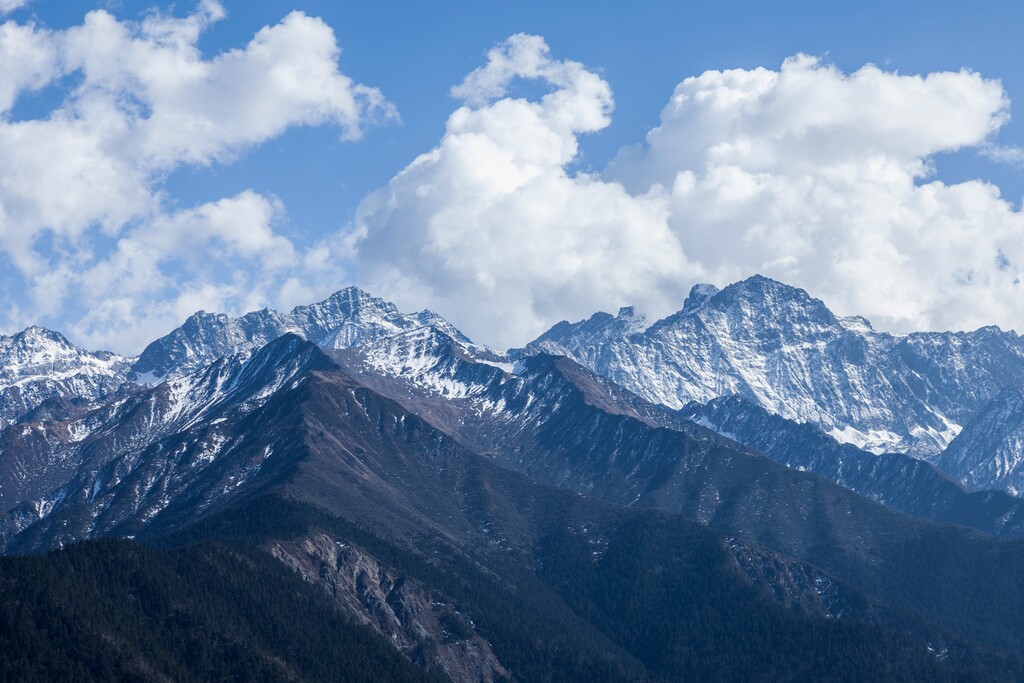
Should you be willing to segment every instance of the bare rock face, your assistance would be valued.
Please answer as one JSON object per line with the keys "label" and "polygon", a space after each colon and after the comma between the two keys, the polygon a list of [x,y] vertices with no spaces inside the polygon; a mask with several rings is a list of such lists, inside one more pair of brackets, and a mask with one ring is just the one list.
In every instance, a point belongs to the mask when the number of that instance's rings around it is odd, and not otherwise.
{"label": "bare rock face", "polygon": [[510,674],[498,660],[487,641],[476,632],[472,619],[419,582],[383,566],[372,556],[353,546],[322,533],[316,533],[299,541],[274,543],[270,549],[272,555],[297,572],[307,581],[323,588],[345,612],[362,624],[372,627],[390,641],[395,648],[420,666],[441,668],[455,683],[468,682],[490,683],[511,680]]}
{"label": "bare rock face", "polygon": [[770,550],[733,537],[725,538],[725,545],[732,567],[752,584],[766,587],[774,598],[789,609],[827,619],[839,619],[844,618],[869,621],[873,620],[872,606],[861,595],[849,590],[833,578],[816,568]]}

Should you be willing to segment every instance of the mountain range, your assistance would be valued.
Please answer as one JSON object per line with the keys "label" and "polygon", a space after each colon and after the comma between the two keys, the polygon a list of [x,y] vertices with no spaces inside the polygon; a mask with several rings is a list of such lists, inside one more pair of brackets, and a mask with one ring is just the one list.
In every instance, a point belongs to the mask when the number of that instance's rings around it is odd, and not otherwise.
{"label": "mountain range", "polygon": [[[237,317],[199,312],[134,358],[77,349],[60,334],[36,328],[0,340],[0,549],[1,676],[20,680],[134,678],[145,680],[619,680],[1024,680],[1024,501],[1017,497],[1024,474],[1024,339],[1001,330],[897,335],[876,331],[862,318],[841,318],[804,291],[754,276],[725,288],[697,285],[679,312],[650,325],[632,309],[559,324],[530,344],[504,353],[474,343],[434,312],[406,313],[353,287],[284,314],[267,309]],[[328,643],[332,654],[316,656],[310,643]]]}
{"label": "mountain range", "polygon": [[926,458],[942,451],[972,417],[1007,387],[1020,386],[1024,375],[1024,343],[1018,334],[988,327],[972,332],[893,334],[875,331],[864,318],[835,316],[823,303],[800,290],[758,275],[720,290],[708,285],[696,285],[680,311],[648,326],[627,308],[614,317],[602,313],[577,323],[559,323],[525,349],[566,355],[652,402],[676,408],[726,395],[740,395],[787,419],[810,423],[837,439],[875,452],[898,451]]}

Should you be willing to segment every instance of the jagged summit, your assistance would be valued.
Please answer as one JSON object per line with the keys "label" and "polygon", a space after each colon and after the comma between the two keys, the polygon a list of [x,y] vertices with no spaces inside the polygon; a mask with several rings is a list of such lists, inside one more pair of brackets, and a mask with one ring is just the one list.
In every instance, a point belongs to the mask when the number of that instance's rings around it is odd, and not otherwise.
{"label": "jagged summit", "polygon": [[148,345],[132,368],[131,379],[141,384],[154,384],[166,378],[182,375],[204,366],[225,355],[255,349],[287,333],[295,334],[325,349],[344,349],[400,334],[424,326],[434,327],[465,344],[471,343],[469,339],[435,312],[425,311],[410,315],[400,312],[393,303],[373,296],[357,287],[348,287],[336,292],[322,302],[294,307],[287,315],[267,308],[235,318],[224,314],[195,313],[181,327]]}
{"label": "jagged summit", "polygon": [[637,316],[634,306],[624,306],[619,308],[616,317],[622,319],[629,318],[633,318]]}
{"label": "jagged summit", "polygon": [[709,285],[696,285],[681,310],[640,330],[604,313],[577,324],[559,323],[527,347],[527,352],[543,352],[566,355],[650,401],[674,408],[735,393],[787,419],[811,423],[837,438],[877,452],[899,450],[926,457],[942,450],[977,411],[1012,383],[1024,383],[1024,345],[1017,334],[988,328],[971,333],[920,333],[898,336],[875,331],[865,318],[837,318],[824,303],[803,290],[757,274],[719,290]]}
{"label": "jagged summit", "polygon": [[62,343],[67,345],[71,345],[62,333],[37,325],[31,325],[23,330],[14,334],[8,336],[0,335],[0,340],[21,340],[46,339]]}
{"label": "jagged summit", "polygon": [[755,275],[743,280],[729,285],[713,295],[712,300],[720,305],[733,301],[745,301],[755,306],[765,309],[787,305],[791,305],[815,311],[830,318],[834,317],[823,301],[811,296],[806,290],[760,275]]}
{"label": "jagged summit", "polygon": [[108,351],[88,351],[75,346],[62,333],[37,326],[33,326],[10,336],[0,335],[0,425],[16,421],[47,400],[58,397],[71,396],[93,401],[111,394],[123,381],[129,360]]}
{"label": "jagged summit", "polygon": [[0,336],[0,389],[16,384],[24,384],[36,376],[74,373],[87,370],[97,371],[104,370],[116,371],[116,365],[124,359],[110,352],[104,351],[94,352],[81,349],[74,345],[62,333],[37,326],[33,326],[10,336]]}
{"label": "jagged summit", "polygon": [[7,370],[11,362],[15,362],[30,356],[46,356],[52,359],[57,359],[64,356],[75,356],[83,354],[98,358],[121,358],[115,354],[106,350],[94,351],[87,351],[78,347],[67,339],[61,332],[34,325],[9,336],[0,335],[0,372]]}
{"label": "jagged summit", "polygon": [[775,336],[779,327],[784,326],[796,331],[807,333],[818,327],[836,325],[837,319],[822,301],[811,296],[804,290],[760,275],[756,275],[741,281],[731,284],[720,290],[712,285],[700,284],[694,286],[680,311],[654,323],[650,329],[669,327],[678,323],[683,318],[696,315],[706,317],[724,314],[730,322],[730,327],[739,332],[742,326],[748,327],[744,334],[756,337]]}
{"label": "jagged summit", "polygon": [[695,310],[701,306],[709,299],[715,295],[721,290],[712,284],[702,283],[693,286],[684,303],[682,311],[685,312]]}
{"label": "jagged summit", "polygon": [[525,349],[511,351],[510,355],[516,356],[541,352],[557,355],[572,355],[578,353],[586,357],[589,363],[596,363],[601,349],[613,340],[622,339],[641,332],[647,328],[647,320],[631,306],[619,308],[618,314],[614,316],[606,312],[595,313],[590,318],[574,323],[562,321],[531,343]]}
{"label": "jagged summit", "polygon": [[294,307],[290,313],[292,317],[300,317],[307,316],[327,320],[341,318],[376,316],[387,318],[397,317],[401,315],[396,306],[392,303],[384,299],[375,297],[357,287],[349,286],[332,294],[324,300],[316,303]]}

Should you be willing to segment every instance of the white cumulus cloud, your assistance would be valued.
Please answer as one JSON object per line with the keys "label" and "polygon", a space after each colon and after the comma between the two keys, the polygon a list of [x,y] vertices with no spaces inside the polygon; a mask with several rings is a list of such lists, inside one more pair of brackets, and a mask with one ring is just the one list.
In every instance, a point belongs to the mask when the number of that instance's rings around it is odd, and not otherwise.
{"label": "white cumulus cloud", "polygon": [[[332,29],[321,20],[297,11],[262,29],[243,47],[206,58],[197,47],[202,31],[227,15],[219,1],[202,0],[193,14],[180,18],[153,11],[140,22],[122,21],[103,9],[88,13],[81,24],[58,32],[10,21],[0,26],[0,258],[25,281],[31,305],[8,312],[8,328],[47,315],[72,320],[69,331],[84,341],[126,349],[126,338],[134,345],[178,322],[183,288],[192,302],[209,295],[204,307],[237,310],[275,296],[274,288],[289,287],[307,255],[299,254],[287,237],[276,232],[286,214],[274,199],[249,192],[189,209],[170,210],[160,184],[168,173],[183,166],[224,163],[295,126],[334,125],[344,139],[358,139],[366,126],[396,117],[393,107],[377,89],[358,84],[338,69],[339,48]],[[16,118],[10,112],[21,97],[55,82],[70,83],[59,106],[38,118]],[[199,269],[196,256],[211,257],[228,252],[235,268]]]}
{"label": "white cumulus cloud", "polygon": [[[361,202],[351,239],[359,262],[361,283],[407,307],[434,306],[484,342],[508,345],[520,343],[560,316],[582,316],[610,303],[664,305],[664,293],[692,274],[675,235],[668,228],[668,194],[660,189],[633,195],[620,184],[568,169],[578,155],[578,135],[601,130],[609,124],[613,103],[611,88],[600,76],[576,62],[553,59],[543,38],[516,34],[488,53],[488,60],[451,92],[465,103],[449,117],[442,141],[395,176],[388,186]],[[516,79],[538,79],[549,91],[534,101],[507,95],[508,89]]]}
{"label": "white cumulus cloud", "polygon": [[860,313],[887,330],[960,329],[991,323],[1020,328],[1024,307],[1020,284],[1024,255],[1024,219],[994,186],[977,180],[949,185],[932,178],[935,154],[973,147],[984,153],[993,136],[1008,119],[1009,101],[1000,83],[966,70],[908,77],[869,65],[849,75],[814,58],[801,55],[786,60],[778,72],[765,69],[708,72],[680,82],[645,145],[624,150],[606,173],[639,193],[656,183],[671,190],[671,225],[688,257],[700,265],[706,278],[721,284],[759,272],[806,288],[845,313]]}
{"label": "white cumulus cloud", "polygon": [[[978,181],[947,184],[933,178],[935,155],[968,148],[993,156],[994,137],[1009,118],[1009,100],[1000,83],[970,71],[905,75],[868,65],[851,74],[804,54],[787,59],[780,67],[711,71],[681,81],[644,144],[624,148],[600,175],[572,171],[580,135],[607,127],[612,109],[610,86],[582,64],[554,59],[541,37],[516,35],[487,54],[489,59],[452,92],[465,103],[451,115],[439,146],[416,159],[362,205],[349,239],[367,285],[410,306],[434,305],[483,341],[503,345],[521,344],[554,322],[633,302],[655,316],[677,309],[690,286],[699,280],[726,284],[759,272],[806,288],[844,313],[862,313],[887,329],[960,329],[991,323],[1020,328],[1024,307],[1020,281],[1024,258],[1024,220],[994,185]],[[548,87],[547,95],[530,100],[509,94],[515,79],[537,79]]]}

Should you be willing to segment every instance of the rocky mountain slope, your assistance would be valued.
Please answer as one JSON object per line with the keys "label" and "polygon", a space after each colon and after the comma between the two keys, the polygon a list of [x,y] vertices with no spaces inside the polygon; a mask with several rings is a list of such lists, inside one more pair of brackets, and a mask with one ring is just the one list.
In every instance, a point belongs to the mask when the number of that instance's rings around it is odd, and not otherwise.
{"label": "rocky mountain slope", "polygon": [[196,370],[224,356],[257,348],[287,333],[296,334],[326,349],[346,348],[425,326],[434,326],[468,343],[467,339],[444,319],[429,310],[410,315],[402,313],[390,302],[374,297],[354,287],[349,287],[318,303],[296,307],[287,315],[268,309],[248,313],[238,318],[201,311],[190,317],[182,326],[147,346],[131,368],[130,379],[143,384],[152,384]]}
{"label": "rocky mountain slope", "polygon": [[[811,564],[661,512],[626,509],[539,484],[483,457],[331,364],[314,345],[287,335],[245,359],[230,360],[181,379],[174,394],[197,399],[160,408],[165,384],[139,393],[133,414],[156,407],[159,425],[173,425],[147,446],[98,469],[87,464],[38,517],[9,537],[9,550],[41,550],[84,538],[131,535],[158,544],[241,543],[273,556],[305,578],[346,614],[388,638],[405,657],[459,681],[552,678],[568,671],[591,680],[672,680],[691,675],[740,680],[792,671],[794,653],[801,652],[799,669],[809,677],[848,676],[859,669],[906,680],[966,676],[995,665],[953,629],[902,616],[874,597]],[[105,423],[89,434],[96,443],[116,443],[117,426]],[[940,662],[927,649],[935,644],[958,653],[955,661]],[[194,607],[158,622],[170,629]],[[227,424],[231,438],[219,443],[216,427]],[[966,595],[976,597],[976,587],[957,584]]]}
{"label": "rocky mountain slope", "polygon": [[16,422],[44,402],[54,398],[76,399],[86,404],[91,404],[113,394],[123,383],[131,360],[109,352],[92,352],[83,350],[73,345],[60,333],[37,327],[31,327],[19,333],[9,336],[0,336],[0,427]]}
{"label": "rocky mountain slope", "polygon": [[[529,471],[540,465],[547,446],[535,441],[540,427],[557,418],[570,425],[572,418],[564,416],[570,393],[579,395],[598,412],[630,417],[652,427],[665,427],[703,443],[740,451],[744,445],[791,468],[808,471],[893,508],[926,519],[951,522],[1006,536],[1024,536],[1024,502],[999,491],[970,492],[930,464],[901,454],[877,455],[836,441],[813,426],[791,422],[739,397],[724,397],[705,404],[691,404],[678,412],[649,402],[563,357],[551,357],[541,354],[523,359],[515,366],[484,362],[465,351],[460,343],[434,330],[418,330],[336,354],[340,362],[372,385],[403,402],[481,451],[523,454],[515,466]],[[609,439],[607,448],[617,447],[620,460],[633,446],[619,437],[590,434],[601,418],[592,410],[576,416],[581,430],[573,436],[579,443]],[[556,435],[549,440],[565,439],[566,435]],[[592,473],[600,481],[601,472]]]}
{"label": "rocky mountain slope", "polygon": [[935,465],[972,489],[991,488],[1002,489],[1018,496],[1024,493],[1024,386],[1017,385],[1006,390],[983,408],[964,428],[948,448],[931,459]]}
{"label": "rocky mountain slope", "polygon": [[[589,680],[677,680],[680,676],[737,680],[786,675],[904,679],[1024,678],[1019,614],[1024,610],[1024,543],[901,514],[953,521],[1011,537],[1020,531],[1018,500],[1003,494],[971,494],[919,459],[860,451],[734,395],[678,410],[670,401],[653,401],[564,355],[543,352],[572,347],[587,365],[599,366],[628,347],[633,379],[655,394],[692,371],[696,388],[775,399],[804,394],[793,406],[856,417],[922,448],[928,433],[909,426],[934,416],[960,385],[960,399],[986,406],[985,392],[1014,381],[1015,335],[991,331],[908,340],[875,333],[862,321],[839,319],[798,291],[758,278],[724,290],[696,287],[683,312],[649,327],[629,310],[558,328],[526,352],[504,356],[473,345],[436,314],[402,315],[391,305],[353,289],[284,316],[267,310],[236,319],[199,314],[142,354],[130,381],[94,397],[50,395],[0,432],[0,541],[6,554],[47,552],[89,539],[127,537],[163,548],[230,544],[217,566],[268,557],[359,625],[384,638],[406,661],[455,680],[552,679],[570,670]],[[897,401],[872,413],[855,401]],[[172,613],[153,629],[178,633]],[[114,634],[123,623],[88,619]],[[262,644],[250,656],[277,661]],[[154,667],[147,649],[128,649]],[[907,423],[885,422],[907,409]],[[963,383],[976,375],[981,390]]]}
{"label": "rocky mountain slope", "polygon": [[735,396],[718,398],[706,404],[692,404],[679,411],[685,416],[737,442],[755,449],[792,468],[811,472],[893,508],[922,518],[955,523],[992,533],[1014,537],[1024,536],[1024,501],[999,490],[980,490],[972,492],[943,472],[926,462],[898,453],[873,454],[849,444],[841,444],[811,425],[797,423],[773,414],[751,402]]}
{"label": "rocky mountain slope", "polygon": [[567,355],[648,400],[674,408],[727,395],[742,396],[787,419],[811,423],[837,439],[875,452],[898,451],[920,456],[935,455],[951,442],[965,423],[1006,387],[1024,385],[1024,341],[1015,333],[987,327],[971,332],[894,335],[874,331],[863,318],[840,318],[806,292],[757,275],[719,291],[707,285],[696,286],[681,311],[642,329],[630,310],[613,319],[603,313],[576,324],[561,323],[527,347],[526,352],[544,352]]}
{"label": "rocky mountain slope", "polygon": [[[236,489],[258,473],[277,448],[284,448],[291,437],[288,426],[262,410],[279,389],[303,378],[308,371],[329,362],[313,346],[290,334],[252,353],[225,357],[195,373],[126,395],[72,419],[21,423],[5,430],[0,475],[5,485],[3,508],[10,511],[0,527],[0,542],[9,549],[43,549],[105,533],[133,534],[132,528],[160,516],[168,506],[186,504],[193,512],[209,506],[215,498]],[[250,433],[265,436],[258,446],[244,436]],[[33,532],[17,539],[30,526]]]}
{"label": "rocky mountain slope", "polygon": [[[970,560],[963,559],[952,575],[933,571],[924,560],[911,571],[904,562],[892,563],[894,554],[902,558],[908,547],[926,555],[933,553],[935,565],[950,566],[945,551],[956,546],[969,555],[994,541],[975,531],[912,519],[816,476],[787,467],[675,415],[683,424],[670,429],[671,412],[646,403],[566,358],[540,354],[523,360],[513,373],[442,351],[443,345],[430,345],[436,355],[410,361],[407,341],[399,337],[334,354],[350,373],[495,461],[545,483],[633,507],[650,507],[677,513],[816,565],[885,599],[908,606],[930,589],[945,597],[925,607],[936,619],[956,622],[973,608],[962,597],[944,594],[951,583],[974,583]],[[402,359],[388,371],[383,359]],[[1001,546],[1003,551],[1018,547],[1019,543]]]}

